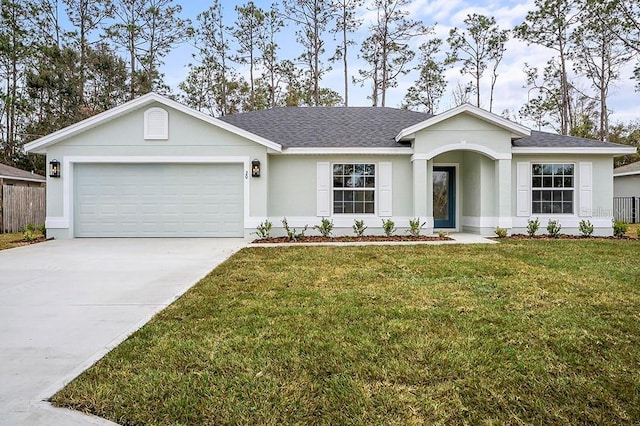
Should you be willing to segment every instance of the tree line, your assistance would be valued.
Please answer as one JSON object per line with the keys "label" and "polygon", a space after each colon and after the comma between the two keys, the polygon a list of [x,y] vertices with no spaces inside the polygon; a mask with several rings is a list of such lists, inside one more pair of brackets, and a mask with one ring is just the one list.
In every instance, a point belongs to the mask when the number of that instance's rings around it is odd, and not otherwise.
{"label": "tree line", "polygon": [[[622,79],[635,78],[640,91],[640,4],[635,0],[537,0],[522,22],[513,28],[500,28],[494,17],[469,13],[461,27],[451,29],[446,39],[435,37],[435,24],[414,20],[409,12],[412,0],[281,0],[265,10],[251,1],[228,10],[217,0],[191,20],[181,17],[181,7],[175,0],[0,0],[0,161],[41,172],[45,169],[41,156],[26,156],[22,151],[23,144],[153,90],[174,98],[193,108],[217,116],[281,106],[349,106],[349,91],[355,84],[364,87],[373,106],[387,106],[389,91],[397,87],[400,81],[414,80],[402,102],[402,107],[434,113],[448,92],[456,105],[466,101],[493,111],[500,70],[509,40],[516,39],[548,49],[551,57],[543,67],[526,65],[524,87],[530,98],[517,112],[500,112],[512,120],[534,123],[534,127],[555,129],[559,133],[639,145],[640,126],[639,122],[609,124],[610,111],[608,101],[612,87]],[[161,71],[168,54],[183,42],[191,44],[195,51],[184,80],[175,88],[167,86]],[[343,87],[338,91],[323,84],[323,78],[334,68],[342,71]],[[284,28],[295,28],[296,52],[282,52],[282,39],[292,34]],[[450,88],[444,74],[452,68],[458,70],[464,82]],[[634,60],[634,75],[624,75],[623,69]],[[357,70],[351,64],[357,56]]]}

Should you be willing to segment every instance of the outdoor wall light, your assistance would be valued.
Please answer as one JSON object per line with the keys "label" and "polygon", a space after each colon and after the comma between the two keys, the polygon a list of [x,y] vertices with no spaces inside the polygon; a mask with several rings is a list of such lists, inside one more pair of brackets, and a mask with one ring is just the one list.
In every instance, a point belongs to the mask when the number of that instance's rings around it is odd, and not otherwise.
{"label": "outdoor wall light", "polygon": [[256,159],[255,158],[252,162],[252,177],[260,177],[260,161]]}
{"label": "outdoor wall light", "polygon": [[53,178],[59,178],[61,175],[61,163],[57,160],[55,159],[49,162],[49,176]]}

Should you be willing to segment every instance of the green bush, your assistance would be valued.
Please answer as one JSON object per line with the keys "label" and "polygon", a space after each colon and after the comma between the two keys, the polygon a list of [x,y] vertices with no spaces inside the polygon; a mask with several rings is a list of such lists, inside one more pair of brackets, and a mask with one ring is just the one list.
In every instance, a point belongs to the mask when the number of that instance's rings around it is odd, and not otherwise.
{"label": "green bush", "polygon": [[536,220],[532,220],[530,219],[528,220],[527,229],[527,233],[529,237],[533,237],[538,230],[540,226],[539,218],[534,219]]}
{"label": "green bush", "polygon": [[506,237],[508,232],[507,229],[499,227],[496,227],[494,231],[497,237],[500,238],[504,238]]}
{"label": "green bush", "polygon": [[44,224],[42,224],[37,226],[37,230],[42,234],[42,236],[46,238],[46,225]]}
{"label": "green bush", "polygon": [[616,238],[620,238],[624,237],[627,231],[628,231],[629,225],[628,223],[623,221],[615,220],[613,223],[613,233]]}
{"label": "green bush", "polygon": [[265,221],[259,224],[256,228],[256,232],[253,232],[261,239],[265,239],[270,237],[270,233],[272,228],[272,224],[270,221],[266,220]]}
{"label": "green bush", "polygon": [[282,221],[283,226],[288,237],[290,241],[296,241],[301,239],[305,237],[305,233],[308,229],[308,225],[305,225],[303,229],[299,232],[294,228],[290,228],[287,220],[285,216]]}
{"label": "green bush", "polygon": [[549,220],[546,228],[548,232],[549,236],[553,237],[554,238],[558,238],[560,234],[562,227],[559,222],[558,220]]}
{"label": "green bush", "polygon": [[579,222],[579,231],[582,237],[591,237],[594,231],[594,227],[590,221],[588,220],[584,220],[584,219]]}
{"label": "green bush", "polygon": [[367,228],[364,223],[364,220],[362,220],[354,219],[354,223],[353,228],[352,226],[354,232],[357,237],[361,237],[365,234],[364,233]]}
{"label": "green bush", "polygon": [[425,226],[426,222],[420,223],[420,218],[419,217],[409,220],[409,222],[410,227],[407,231],[411,236],[417,237],[420,235],[421,229]]}
{"label": "green bush", "polygon": [[30,242],[35,240],[38,238],[38,234],[32,229],[28,229],[28,226],[23,232],[23,239],[26,241]]}
{"label": "green bush", "polygon": [[314,228],[315,229],[324,237],[330,237],[332,233],[334,225],[332,220],[322,217],[320,225],[315,225]]}
{"label": "green bush", "polygon": [[388,237],[393,235],[397,229],[396,229],[394,221],[390,219],[384,220],[386,219],[382,219],[383,228],[384,234]]}

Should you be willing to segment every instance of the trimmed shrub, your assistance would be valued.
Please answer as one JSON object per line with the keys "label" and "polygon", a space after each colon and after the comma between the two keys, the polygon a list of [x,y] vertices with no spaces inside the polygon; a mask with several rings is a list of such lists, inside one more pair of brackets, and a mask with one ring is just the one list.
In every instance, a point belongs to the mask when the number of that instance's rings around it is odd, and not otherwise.
{"label": "trimmed shrub", "polygon": [[546,228],[548,232],[549,236],[553,237],[554,238],[558,238],[560,234],[562,227],[559,222],[558,220],[549,220]]}
{"label": "trimmed shrub", "polygon": [[531,237],[535,236],[535,235],[538,230],[540,226],[539,218],[537,218],[534,220],[529,219],[527,225],[527,233],[529,237]]}

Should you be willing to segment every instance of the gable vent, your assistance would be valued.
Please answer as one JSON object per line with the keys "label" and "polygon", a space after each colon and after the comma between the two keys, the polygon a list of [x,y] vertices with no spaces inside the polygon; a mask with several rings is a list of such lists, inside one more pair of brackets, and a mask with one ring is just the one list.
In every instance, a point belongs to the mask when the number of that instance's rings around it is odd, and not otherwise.
{"label": "gable vent", "polygon": [[147,140],[168,140],[168,112],[161,108],[153,107],[148,109],[144,113],[144,138]]}

